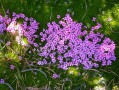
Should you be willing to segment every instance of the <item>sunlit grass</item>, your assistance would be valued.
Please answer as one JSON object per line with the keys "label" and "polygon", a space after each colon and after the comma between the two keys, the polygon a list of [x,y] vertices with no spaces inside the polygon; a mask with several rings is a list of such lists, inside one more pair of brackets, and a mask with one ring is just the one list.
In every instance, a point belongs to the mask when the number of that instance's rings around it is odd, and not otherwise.
{"label": "sunlit grass", "polygon": [[10,40],[13,39],[13,37],[11,38],[8,37],[6,38],[4,43],[1,43],[0,48],[1,46],[0,51],[0,60],[3,60],[8,61],[6,60],[10,61],[8,60],[12,61],[19,62],[20,60],[19,56],[24,54],[26,52],[24,52],[28,47],[25,46],[29,44],[28,43],[27,38],[23,37],[22,36],[21,41],[19,45],[17,39],[16,41],[14,36],[14,39],[15,40]]}
{"label": "sunlit grass", "polygon": [[97,85],[99,86],[95,86],[94,89],[95,90],[106,90],[106,87],[101,85]]}
{"label": "sunlit grass", "polygon": [[72,74],[74,76],[78,76],[80,72],[78,72],[80,71],[75,68],[77,67],[70,67],[68,70],[68,74]]}
{"label": "sunlit grass", "polygon": [[104,77],[96,77],[98,78],[94,78],[93,81],[94,84],[106,84],[106,81]]}
{"label": "sunlit grass", "polygon": [[[99,13],[98,18],[101,18],[99,19],[103,22],[104,26],[104,29],[106,30],[103,30],[105,34],[110,35],[111,35],[111,34],[113,31],[117,31],[117,27],[119,28],[118,21],[119,23],[119,13],[118,15],[119,11],[119,4],[113,4],[115,5],[111,8],[105,11],[102,11],[102,14],[100,14]],[[116,30],[115,30],[115,29],[116,29]]]}
{"label": "sunlit grass", "polygon": [[115,85],[114,85],[112,89],[113,90],[119,90],[119,86]]}

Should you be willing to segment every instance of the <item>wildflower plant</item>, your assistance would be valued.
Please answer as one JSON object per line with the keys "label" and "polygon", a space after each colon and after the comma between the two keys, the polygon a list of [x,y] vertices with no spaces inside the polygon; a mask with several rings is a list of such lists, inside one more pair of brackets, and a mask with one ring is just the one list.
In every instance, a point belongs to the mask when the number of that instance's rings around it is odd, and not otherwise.
{"label": "wildflower plant", "polygon": [[[82,66],[84,70],[87,70],[93,68],[98,68],[96,67],[111,65],[113,60],[114,62],[116,59],[114,51],[115,49],[115,43],[110,38],[106,37],[98,31],[101,27],[101,23],[96,22],[96,17],[95,19],[94,16],[92,21],[97,23],[94,27],[93,25],[89,30],[86,25],[85,27],[81,22],[79,23],[75,21],[71,18],[70,14],[66,14],[66,15],[62,20],[60,14],[56,17],[60,20],[57,24],[55,21],[47,24],[48,29],[43,29],[43,31],[38,36],[37,33],[39,28],[39,24],[35,19],[26,17],[23,13],[17,14],[13,12],[11,16],[9,12],[8,11],[6,16],[0,16],[0,61],[7,61],[5,60],[11,61],[18,60],[22,70],[20,71],[16,63],[7,62],[8,68],[9,68],[11,72],[15,72],[15,74],[13,78],[18,78],[16,74],[17,72],[20,78],[20,81],[24,82],[21,78],[21,73],[25,74],[24,73],[31,71],[32,72],[31,77],[33,73],[37,76],[38,71],[39,72],[43,74],[48,81],[48,77],[49,78],[46,74],[48,74],[53,80],[57,80],[58,79],[60,83],[64,83],[62,84],[62,88],[65,82],[70,82],[72,86],[72,82],[69,77],[71,75],[73,75],[77,77],[81,77],[87,73],[84,73],[80,72],[82,68],[81,69]],[[1,79],[0,83],[4,83],[8,80]],[[64,74],[68,74],[70,75],[65,75],[65,79],[61,77]],[[36,39],[39,39],[39,42],[36,42]],[[47,73],[46,73],[42,70],[46,70]]]}
{"label": "wildflower plant", "polygon": [[[66,70],[71,66],[81,66],[85,69],[90,69],[94,67],[97,67],[102,66],[111,65],[112,61],[115,61],[116,59],[114,52],[115,48],[115,44],[114,43],[110,38],[106,37],[102,34],[98,32],[98,29],[102,28],[100,23],[98,23],[89,30],[87,30],[86,26],[83,26],[83,24],[72,20],[72,19],[69,14],[65,14],[67,15],[61,20],[60,20],[58,24],[55,21],[47,24],[48,28],[43,30],[40,34],[41,38],[41,45],[38,52],[39,56],[43,57],[43,60],[38,62],[39,65],[52,64],[56,64],[58,68],[62,68],[62,69]],[[94,19],[93,21],[95,21]]]}
{"label": "wildflower plant", "polygon": [[[2,70],[1,68],[0,73],[0,77],[4,77],[5,80],[6,82],[8,79],[8,82],[10,78],[5,78],[5,77],[10,75],[14,78],[15,78],[15,73],[20,73],[18,72],[20,64],[24,65],[27,62],[28,58],[26,60],[27,54],[27,50],[31,48],[36,46],[38,44],[35,41],[36,37],[37,39],[38,37],[36,33],[38,31],[39,27],[38,28],[39,23],[34,19],[32,17],[30,18],[26,17],[23,13],[17,14],[13,12],[12,15],[11,15],[9,11],[8,11],[5,16],[0,16],[0,65],[3,65],[2,68],[5,68]],[[1,83],[7,84],[5,83],[4,83],[3,79],[1,79]],[[30,67],[26,65],[27,66],[23,66],[22,68],[26,67]],[[11,73],[11,74],[8,73],[8,70]],[[29,59],[28,63],[30,61]],[[14,85],[17,86],[17,84]],[[22,85],[21,88],[23,88]],[[21,83],[23,83],[22,81]]]}
{"label": "wildflower plant", "polygon": [[[17,59],[15,60],[19,59],[20,60],[19,58],[22,53],[23,55],[23,51],[25,54],[25,50],[26,52],[28,48],[32,46],[37,46],[37,42],[36,44],[35,40],[37,37],[38,39],[38,35],[36,33],[39,28],[38,27],[39,23],[34,19],[32,17],[30,18],[26,17],[24,14],[20,13],[21,14],[17,14],[14,12],[13,11],[12,16],[8,10],[6,16],[2,17],[1,15],[0,18],[0,27],[1,38],[0,38],[3,43],[1,43],[1,46],[4,47],[6,47],[1,51],[5,50],[6,54],[5,52],[5,57],[6,55],[9,59],[9,56],[11,56],[11,59]],[[7,50],[4,49],[6,48]]]}
{"label": "wildflower plant", "polygon": [[0,15],[0,34],[3,33],[6,28],[5,19],[5,18]]}

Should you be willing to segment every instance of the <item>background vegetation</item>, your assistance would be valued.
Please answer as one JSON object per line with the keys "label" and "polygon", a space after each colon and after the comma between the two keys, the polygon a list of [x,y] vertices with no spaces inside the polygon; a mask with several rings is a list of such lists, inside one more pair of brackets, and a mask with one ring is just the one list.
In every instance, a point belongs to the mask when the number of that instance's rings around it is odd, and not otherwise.
{"label": "background vegetation", "polygon": [[[39,22],[40,22],[39,28],[39,32],[43,30],[43,28],[47,28],[47,23],[53,21],[58,21],[57,16],[57,15],[61,15],[61,17],[64,17],[66,13],[70,13],[71,14],[73,19],[78,22],[82,22],[90,28],[93,25],[92,18],[96,16],[98,23],[99,21],[102,25],[102,29],[101,27],[100,32],[104,34],[113,40],[116,44],[116,48],[115,52],[117,58],[115,62],[113,62],[111,66],[97,68],[97,69],[86,70],[73,68],[73,67],[68,71],[58,70],[53,67],[50,68],[40,67],[35,66],[31,71],[23,71],[27,69],[28,69],[27,63],[23,65],[22,62],[16,62],[8,60],[3,61],[1,58],[0,63],[0,78],[5,78],[5,82],[6,82],[15,90],[25,90],[29,88],[32,89],[29,87],[39,88],[39,90],[44,90],[43,88],[47,88],[46,90],[61,90],[61,88],[64,90],[93,90],[101,90],[99,89],[95,89],[98,87],[102,88],[104,87],[108,90],[119,90],[119,60],[119,8],[119,0],[0,0],[0,14],[5,15],[6,10],[10,9],[10,12],[23,13],[27,16],[29,17],[33,17],[35,19]],[[54,70],[56,72],[62,74],[61,78],[57,79],[54,79],[50,76]],[[0,90],[10,90],[8,89],[10,88],[3,84],[0,85]],[[13,63],[14,64],[16,69],[14,71],[9,69],[9,63]],[[9,57],[13,58],[10,54]],[[34,61],[29,58],[32,62]],[[0,53],[0,57],[2,56]],[[29,67],[32,68],[32,66]],[[73,72],[73,74],[70,73]],[[38,70],[35,69],[37,68]]]}

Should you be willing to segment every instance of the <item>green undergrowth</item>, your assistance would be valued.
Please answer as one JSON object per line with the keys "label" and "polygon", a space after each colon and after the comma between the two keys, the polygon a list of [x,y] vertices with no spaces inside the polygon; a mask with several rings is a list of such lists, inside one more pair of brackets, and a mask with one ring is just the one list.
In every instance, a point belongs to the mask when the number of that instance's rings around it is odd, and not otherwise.
{"label": "green undergrowth", "polygon": [[[119,51],[119,1],[117,0],[0,0],[0,14],[5,15],[5,11],[9,9],[11,11],[9,12],[23,13],[27,16],[29,17],[33,17],[35,19],[39,22],[40,22],[39,29],[38,33],[44,29],[42,28],[47,28],[47,23],[53,21],[54,21],[58,22],[57,15],[61,15],[61,19],[62,18],[64,17],[66,13],[70,13],[73,19],[78,22],[81,22],[89,28],[93,25],[94,25],[91,18],[96,17],[98,22],[102,23],[102,28],[98,31],[104,34],[113,40],[115,41],[116,47],[115,53],[117,58],[115,62],[113,62],[111,66],[97,68],[97,69],[88,70],[84,70],[79,67],[78,71],[76,68],[72,67],[67,71],[57,69],[55,66],[50,66],[48,69],[48,66],[41,67],[35,66],[29,66],[27,62],[24,65],[19,59],[19,58],[16,53],[15,53],[11,51],[10,52],[6,51],[6,48],[11,50],[10,48],[6,46],[2,49],[3,45],[1,43],[0,45],[0,49],[2,53],[0,51],[0,57],[4,56],[6,57],[4,61],[0,58],[0,78],[4,78],[6,83],[10,84],[14,90],[26,90],[26,88],[31,87],[43,88],[45,87],[49,89],[50,90],[80,90],[78,89],[84,90],[88,90],[100,85],[102,86],[106,86],[106,90],[111,90],[116,84],[117,86],[118,89],[119,81]],[[21,52],[21,54],[25,51],[24,47],[22,47],[23,51],[19,51],[21,47],[16,45],[14,44],[11,49]],[[50,76],[55,72],[58,73],[62,76],[58,79],[54,79]],[[10,90],[8,85],[0,84],[0,90]],[[9,66],[10,64],[14,64],[15,66],[15,70],[10,70]],[[35,64],[36,62],[30,58],[32,58],[32,53],[31,55],[27,57],[30,61],[34,61]],[[9,59],[15,59],[13,60],[7,60],[7,57],[11,58]],[[18,50],[15,50],[17,46]],[[36,41],[39,42],[39,40]],[[73,72],[73,74],[70,73]]]}

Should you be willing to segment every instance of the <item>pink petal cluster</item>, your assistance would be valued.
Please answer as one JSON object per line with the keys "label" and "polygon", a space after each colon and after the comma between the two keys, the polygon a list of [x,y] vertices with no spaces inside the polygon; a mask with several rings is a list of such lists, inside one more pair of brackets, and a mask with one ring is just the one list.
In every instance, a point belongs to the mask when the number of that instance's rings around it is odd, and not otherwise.
{"label": "pink petal cluster", "polygon": [[[114,61],[116,58],[114,52],[115,48],[115,44],[114,43],[110,38],[104,37],[104,35],[96,31],[101,28],[101,24],[99,23],[92,27],[90,31],[86,30],[87,29],[82,23],[78,23],[75,21],[73,21],[69,14],[65,14],[67,15],[57,24],[56,22],[49,23],[47,24],[48,28],[49,29],[44,29],[43,32],[40,33],[42,44],[38,52],[40,54],[38,55],[44,58],[43,61],[39,61],[38,65],[53,64],[57,64],[58,66],[58,68],[62,68],[62,69],[66,70],[71,66],[78,66],[82,65],[84,69],[89,69],[95,67],[99,67],[100,65],[104,66],[105,65],[111,65],[112,61]],[[44,43],[46,44],[43,44]]]}

